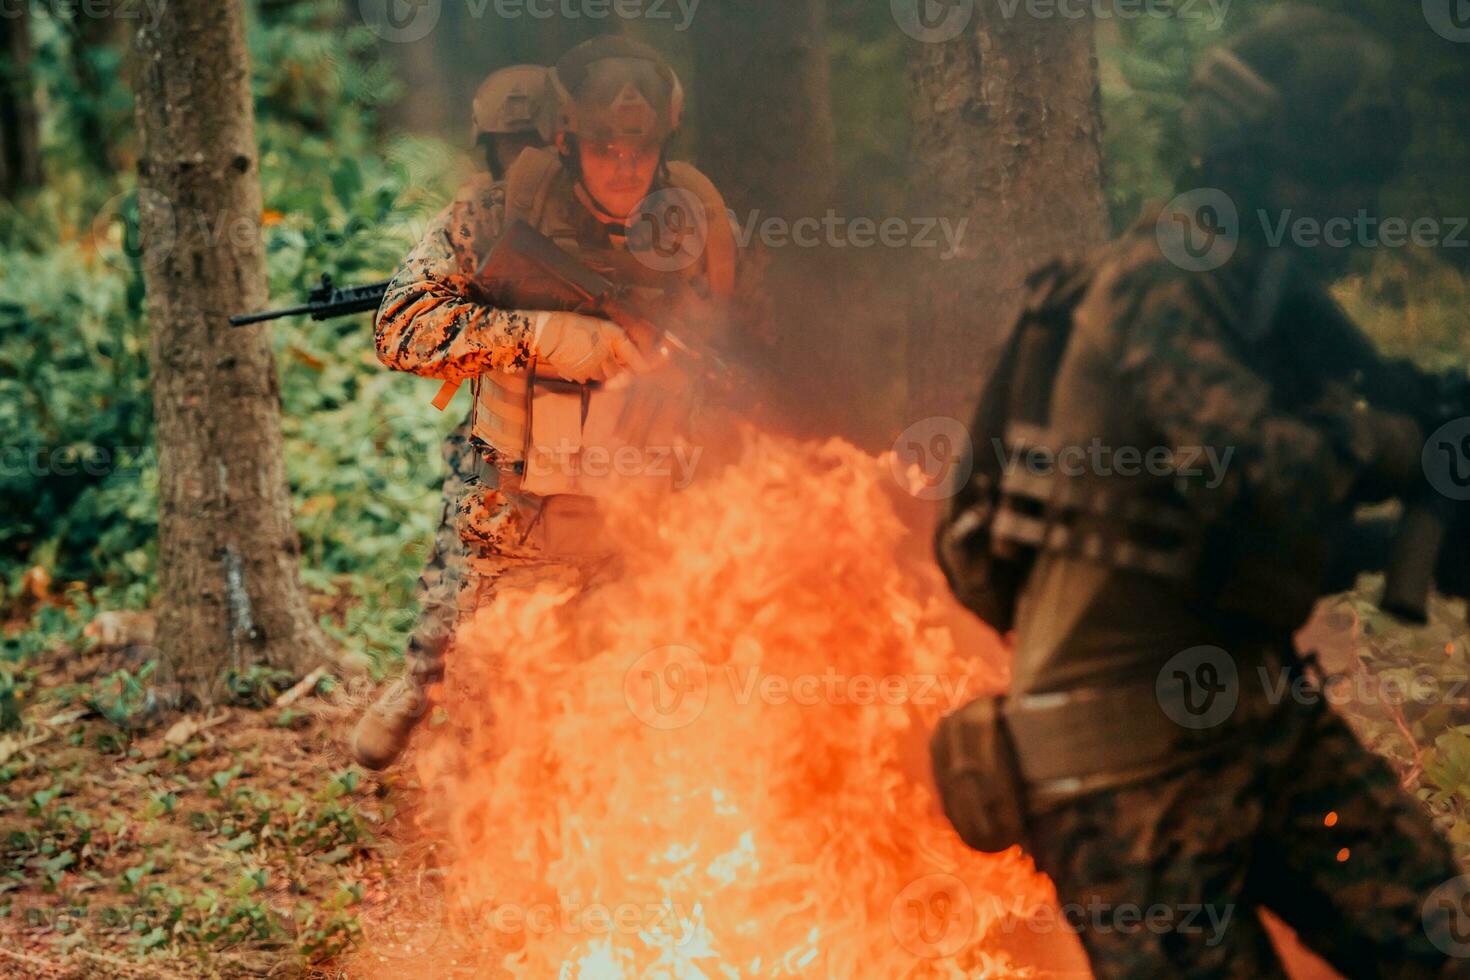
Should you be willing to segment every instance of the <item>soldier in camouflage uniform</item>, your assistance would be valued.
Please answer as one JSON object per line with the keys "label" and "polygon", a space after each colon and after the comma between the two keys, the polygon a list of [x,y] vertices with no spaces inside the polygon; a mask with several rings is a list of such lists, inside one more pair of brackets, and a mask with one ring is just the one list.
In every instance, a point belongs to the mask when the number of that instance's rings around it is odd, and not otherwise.
{"label": "soldier in camouflage uniform", "polygon": [[[360,725],[378,728],[386,718],[382,708],[399,702],[404,687],[423,688],[442,677],[444,659],[457,619],[457,596],[463,576],[465,548],[459,534],[458,509],[468,484],[474,477],[476,455],[470,443],[472,412],[447,435],[441,451],[445,466],[440,519],[429,556],[414,593],[420,610],[404,654],[410,679],[394,683],[379,701],[380,710],[369,711]],[[548,145],[556,115],[546,67],[520,64],[491,74],[482,84],[473,102],[473,143],[484,155],[485,171],[474,178],[457,196],[464,202],[490,195],[492,187],[503,180],[511,164],[527,149]],[[368,732],[365,737],[354,737],[354,749],[363,765],[383,765],[381,752],[360,751],[383,741],[379,732]]]}
{"label": "soldier in camouflage uniform", "polygon": [[[1383,760],[1366,750],[1319,696],[1283,694],[1293,682],[1321,683],[1290,639],[1324,589],[1357,505],[1420,492],[1422,426],[1437,380],[1373,352],[1324,289],[1339,256],[1269,241],[1257,217],[1292,210],[1324,220],[1370,209],[1406,140],[1406,121],[1386,49],[1342,17],[1280,7],[1228,46],[1208,53],[1195,74],[1186,121],[1203,191],[1147,218],[1084,262],[1057,264],[1036,277],[1023,323],[1037,332],[1012,344],[992,385],[1010,407],[1000,444],[1013,462],[1000,474],[977,462],[938,530],[939,559],[961,599],[1016,639],[1012,690],[947,718],[935,735],[935,767],[947,813],[972,845],[990,850],[1022,842],[1051,879],[1099,977],[1252,977],[1284,975],[1256,911],[1269,907],[1345,976],[1470,975],[1470,962],[1448,956],[1444,940],[1460,911],[1435,891],[1459,874],[1448,845]],[[1062,468],[1068,448],[1099,444],[1116,451],[1109,464]],[[1192,472],[1209,448],[1228,463],[1217,480]],[[1221,192],[1241,213],[1238,235],[1222,222]],[[994,599],[1013,580],[1013,622]],[[1125,448],[1156,465],[1124,467]],[[990,452],[989,438],[977,422],[977,452]]]}
{"label": "soldier in camouflage uniform", "polygon": [[[532,413],[545,394],[581,393],[583,417],[597,416],[609,393],[599,384],[632,372],[664,370],[659,353],[640,350],[624,330],[609,320],[573,312],[507,307],[485,292],[476,276],[494,244],[515,221],[525,221],[591,269],[600,272],[679,323],[681,337],[704,343],[714,340],[733,288],[735,243],[725,204],[711,183],[691,165],[667,159],[667,149],[683,115],[683,90],[674,72],[652,48],[622,37],[600,37],[564,55],[550,76],[558,108],[554,149],[524,151],[509,168],[504,182],[474,184],[435,220],[390,284],[375,325],[380,360],[398,370],[472,385],[473,419],[469,437],[475,470],[458,502],[459,533],[469,552],[467,572],[459,590],[461,616],[482,605],[499,582],[576,578],[599,557],[597,503],[553,465],[544,471],[531,443]],[[439,672],[416,669],[387,692],[359,723],[353,752],[364,765],[382,769],[398,756],[428,705],[425,686]],[[667,248],[652,256],[630,252],[630,226],[640,218],[658,223],[667,214],[638,211],[646,201],[673,201],[680,227],[697,210],[698,241],[679,239],[675,252],[688,260],[669,262]],[[654,246],[669,245],[655,233]]]}

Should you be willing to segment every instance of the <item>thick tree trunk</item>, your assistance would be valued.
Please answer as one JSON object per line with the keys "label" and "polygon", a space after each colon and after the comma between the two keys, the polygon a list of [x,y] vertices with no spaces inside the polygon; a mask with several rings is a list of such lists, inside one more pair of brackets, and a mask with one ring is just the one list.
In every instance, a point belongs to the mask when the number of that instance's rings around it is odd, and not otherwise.
{"label": "thick tree trunk", "polygon": [[969,27],[953,40],[918,44],[913,63],[914,214],[968,222],[959,255],[946,261],[929,251],[914,282],[908,346],[908,422],[946,416],[967,421],[993,355],[1018,310],[1023,280],[1034,267],[1054,256],[1083,251],[1107,237],[1107,216],[1103,194],[1098,86],[1092,20],[1003,15],[1000,4],[977,3]]}
{"label": "thick tree trunk", "polygon": [[836,171],[824,0],[722,0],[701,6],[692,21],[695,69],[693,103],[697,118],[700,166],[720,187],[731,207],[742,213],[755,209],[785,217],[822,216],[834,193]]}
{"label": "thick tree trunk", "polygon": [[22,192],[40,186],[43,180],[39,132],[39,114],[35,103],[30,67],[29,4],[19,4],[12,12],[0,14],[0,197],[12,199]]}
{"label": "thick tree trunk", "polygon": [[137,118],[142,142],[140,202],[160,469],[159,642],[164,661],[176,671],[186,690],[205,702],[214,699],[226,674],[260,664],[300,671],[328,650],[308,608],[299,578],[299,542],[294,529],[282,451],[278,381],[265,327],[230,328],[229,313],[265,307],[267,292],[259,222],[262,209],[249,70],[240,0],[216,3],[175,3],[136,36]]}

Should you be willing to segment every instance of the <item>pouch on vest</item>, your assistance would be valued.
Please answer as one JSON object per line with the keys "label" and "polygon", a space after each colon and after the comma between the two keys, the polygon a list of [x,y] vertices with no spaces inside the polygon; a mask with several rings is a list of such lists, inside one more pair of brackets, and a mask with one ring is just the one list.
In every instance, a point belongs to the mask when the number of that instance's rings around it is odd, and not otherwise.
{"label": "pouch on vest", "polygon": [[966,845],[978,851],[998,852],[1026,842],[1024,786],[1011,736],[1002,712],[1003,698],[979,697],[941,719],[930,740],[933,773],[945,815]]}
{"label": "pouch on vest", "polygon": [[688,421],[693,408],[694,394],[687,376],[671,366],[643,375],[623,374],[606,383],[582,384],[533,375],[528,382],[526,438],[521,490],[539,496],[570,494],[595,497],[626,493],[631,483],[657,490],[672,486],[677,455],[686,449]]}

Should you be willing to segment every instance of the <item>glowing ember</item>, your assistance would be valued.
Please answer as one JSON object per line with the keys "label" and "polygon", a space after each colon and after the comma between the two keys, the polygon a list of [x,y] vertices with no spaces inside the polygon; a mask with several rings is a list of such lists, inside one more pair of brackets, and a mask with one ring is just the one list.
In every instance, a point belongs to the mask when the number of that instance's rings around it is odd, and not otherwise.
{"label": "glowing ember", "polygon": [[1014,973],[1001,941],[1034,907],[1051,902],[1051,888],[1018,853],[986,858],[966,851],[941,819],[929,785],[926,735],[939,715],[1005,680],[999,647],[958,651],[950,625],[960,616],[896,512],[889,464],[841,442],[802,444],[746,431],[736,461],[650,508],[623,501],[610,522],[621,558],[583,592],[564,578],[508,584],[461,634],[444,688],[450,721],[433,729],[416,761],[429,798],[425,830],[444,844],[444,906],[453,929],[435,931],[439,953],[473,975],[540,978],[973,977]]}

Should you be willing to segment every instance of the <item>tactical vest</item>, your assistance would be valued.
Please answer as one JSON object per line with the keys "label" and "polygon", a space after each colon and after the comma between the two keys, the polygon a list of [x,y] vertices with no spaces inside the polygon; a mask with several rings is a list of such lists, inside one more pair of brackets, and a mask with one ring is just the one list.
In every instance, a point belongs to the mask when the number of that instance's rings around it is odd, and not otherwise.
{"label": "tactical vest", "polygon": [[[938,528],[936,546],[939,562],[959,600],[1001,634],[1013,628],[1017,601],[1037,555],[1044,551],[1073,555],[1121,569],[1182,581],[1192,572],[1198,544],[1182,505],[1156,480],[1115,481],[1094,473],[1070,471],[1069,452],[1089,446],[1094,434],[1107,439],[1122,435],[1115,395],[1100,376],[1094,388],[1083,382],[1085,404],[1059,418],[1054,410],[1064,363],[1072,341],[1075,311],[1093,284],[1093,271],[1076,263],[1053,262],[1028,277],[1025,304],[982,395],[973,425],[969,479],[955,494]],[[1124,439],[1112,445],[1137,445]]]}
{"label": "tactical vest", "polygon": [[[707,239],[697,262],[666,271],[608,240],[577,195],[575,182],[553,150],[526,150],[507,174],[504,229],[524,220],[580,262],[627,290],[647,308],[664,311],[683,337],[708,343],[734,286],[735,243],[724,202],[710,181],[692,166],[677,161],[666,164],[667,183],[655,189],[682,193],[682,200],[694,199],[702,210]],[[555,459],[579,451],[587,439],[595,439],[611,418],[628,414],[615,392],[599,382],[583,384],[543,374],[533,362],[528,368],[486,372],[473,381],[473,436],[496,451],[498,466],[517,470],[521,491],[539,496],[583,493],[580,481],[555,466],[531,466],[541,454]],[[591,237],[604,238],[600,243],[588,243]]]}
{"label": "tactical vest", "polygon": [[[1141,466],[1095,465],[1092,446],[1110,454],[1127,447],[1141,455],[1156,450],[1157,435],[1142,426],[1116,388],[1115,356],[1106,324],[1078,324],[1086,316],[1088,296],[1117,288],[1118,266],[1053,263],[1029,278],[1027,301],[987,385],[971,432],[974,444],[971,475],[954,497],[937,530],[936,552],[958,599],[1002,634],[1014,627],[1018,601],[1039,554],[1050,553],[1091,562],[1164,584],[1192,607],[1213,609],[1280,629],[1297,629],[1323,591],[1329,556],[1324,538],[1307,528],[1296,534],[1256,527],[1227,513],[1209,517],[1187,506],[1176,477]],[[1232,303],[1206,276],[1196,280],[1213,315],[1230,316]],[[1246,358],[1263,339],[1247,322],[1264,312],[1256,309],[1245,323],[1231,323]],[[1265,317],[1275,316],[1277,295]]]}

